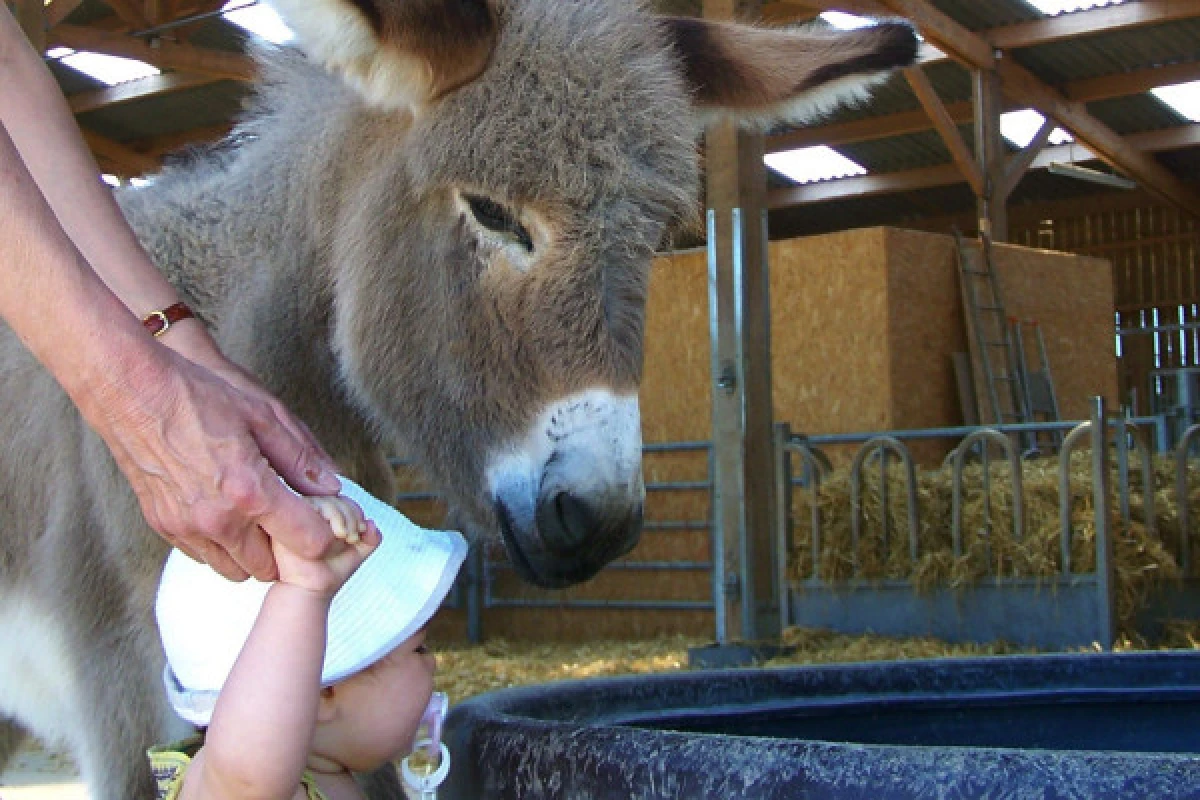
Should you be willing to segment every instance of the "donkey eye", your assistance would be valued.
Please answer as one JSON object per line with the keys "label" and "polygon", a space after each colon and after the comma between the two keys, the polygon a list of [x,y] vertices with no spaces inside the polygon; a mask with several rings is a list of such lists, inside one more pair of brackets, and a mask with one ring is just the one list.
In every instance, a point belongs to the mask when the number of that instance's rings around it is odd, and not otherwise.
{"label": "donkey eye", "polygon": [[532,239],[527,229],[520,223],[509,209],[485,197],[474,195],[464,195],[465,200],[478,223],[488,230],[511,238],[528,252],[532,253],[534,249]]}

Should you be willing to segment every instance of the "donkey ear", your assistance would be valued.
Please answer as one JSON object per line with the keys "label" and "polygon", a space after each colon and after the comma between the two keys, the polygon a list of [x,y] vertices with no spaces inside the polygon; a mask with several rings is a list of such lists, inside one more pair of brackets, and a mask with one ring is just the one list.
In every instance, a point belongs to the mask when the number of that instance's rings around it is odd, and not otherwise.
{"label": "donkey ear", "polygon": [[497,39],[497,22],[491,0],[275,0],[268,0],[297,34],[304,50],[314,59],[344,76],[372,105],[382,109],[420,107],[475,79],[486,68]]}
{"label": "donkey ear", "polygon": [[694,101],[703,118],[731,115],[747,125],[768,126],[777,122],[801,123],[846,103],[862,100],[872,85],[882,81],[893,69],[911,64],[915,60],[918,42],[914,30],[906,23],[888,22],[852,31],[834,31],[812,28],[774,29],[691,18],[663,17],[671,42],[682,61],[686,78],[694,91]]}

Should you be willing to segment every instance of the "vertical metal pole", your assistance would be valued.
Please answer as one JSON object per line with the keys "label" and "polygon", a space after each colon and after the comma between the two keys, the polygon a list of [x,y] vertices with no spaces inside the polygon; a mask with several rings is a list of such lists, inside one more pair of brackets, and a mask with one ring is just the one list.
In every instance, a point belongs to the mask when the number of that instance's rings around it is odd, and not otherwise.
{"label": "vertical metal pole", "polygon": [[792,477],[787,447],[790,436],[790,426],[786,423],[778,423],[774,426],[775,488],[776,512],[774,521],[776,532],[775,546],[774,551],[776,555],[776,589],[778,596],[780,630],[786,629],[789,624],[789,583],[787,573],[788,564],[793,545],[791,526],[791,499]]}
{"label": "vertical metal pole", "polygon": [[725,363],[718,345],[720,338],[720,319],[719,262],[716,211],[710,208],[707,213],[707,254],[710,324],[710,339],[712,350],[712,375],[716,378],[713,389],[713,446],[710,454],[712,527],[711,532],[713,598],[715,606],[716,643],[724,645],[729,642],[729,628],[728,621],[730,606],[736,599],[728,596],[732,588],[727,577],[729,571],[725,556],[727,535],[725,527],[726,514],[725,506],[730,499],[721,482],[722,475],[718,467],[720,434],[716,409],[720,392],[732,392],[738,380],[735,365]]}
{"label": "vertical metal pole", "polygon": [[[710,307],[713,332],[713,438],[715,469],[715,541],[722,541],[719,600],[724,609],[725,634],[729,639],[749,641],[776,638],[781,634],[776,584],[776,514],[771,396],[770,321],[766,226],[766,183],[762,135],[742,133],[730,120],[714,123],[706,133],[706,185],[711,231],[709,239]],[[703,0],[705,17],[730,20],[754,11],[760,3],[740,0]]]}
{"label": "vertical metal pole", "polygon": [[1097,395],[1093,400],[1091,420],[1092,424],[1092,473],[1095,519],[1096,572],[1101,614],[1101,645],[1110,651],[1115,641],[1116,616],[1114,586],[1115,580],[1110,500],[1111,492],[1109,469],[1108,436],[1105,398]]}
{"label": "vertical metal pole", "polygon": [[467,631],[468,641],[472,644],[480,644],[483,640],[482,622],[483,584],[484,552],[486,545],[482,542],[478,542],[469,555],[467,563],[467,590],[466,594],[467,616]]}

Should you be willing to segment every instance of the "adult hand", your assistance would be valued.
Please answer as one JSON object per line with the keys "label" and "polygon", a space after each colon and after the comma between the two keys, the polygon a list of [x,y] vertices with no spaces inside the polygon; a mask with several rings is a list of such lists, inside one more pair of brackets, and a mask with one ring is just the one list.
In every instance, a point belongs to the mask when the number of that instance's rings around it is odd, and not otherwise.
{"label": "adult hand", "polygon": [[141,353],[129,370],[117,370],[121,378],[92,389],[84,414],[104,439],[134,489],[148,523],[168,541],[234,581],[252,575],[261,580],[276,580],[277,570],[267,535],[277,537],[289,548],[309,558],[321,558],[333,540],[328,525],[307,501],[287,488],[308,495],[332,495],[340,489],[332,464],[304,426],[243,372],[227,362],[222,375],[153,342],[153,359]]}

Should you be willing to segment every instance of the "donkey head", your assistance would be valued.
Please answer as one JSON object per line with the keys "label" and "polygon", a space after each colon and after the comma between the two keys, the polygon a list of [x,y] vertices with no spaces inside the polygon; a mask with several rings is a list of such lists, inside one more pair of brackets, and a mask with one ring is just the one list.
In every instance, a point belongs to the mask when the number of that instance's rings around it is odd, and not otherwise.
{"label": "donkey head", "polygon": [[[456,508],[482,530],[498,530],[519,573],[537,585],[560,588],[586,579],[637,543],[642,519],[639,406],[644,312],[651,259],[670,224],[693,216],[697,190],[696,137],[706,119],[726,112],[759,124],[802,118],[857,96],[866,85],[915,57],[915,36],[906,25],[892,23],[852,33],[777,31],[652,15],[631,0],[274,0],[309,54],[352,88],[354,109],[340,129],[358,160],[356,189],[344,190],[331,256],[336,267],[335,336],[347,385],[377,422],[400,437]],[[331,179],[331,189],[351,183],[344,175]]]}

